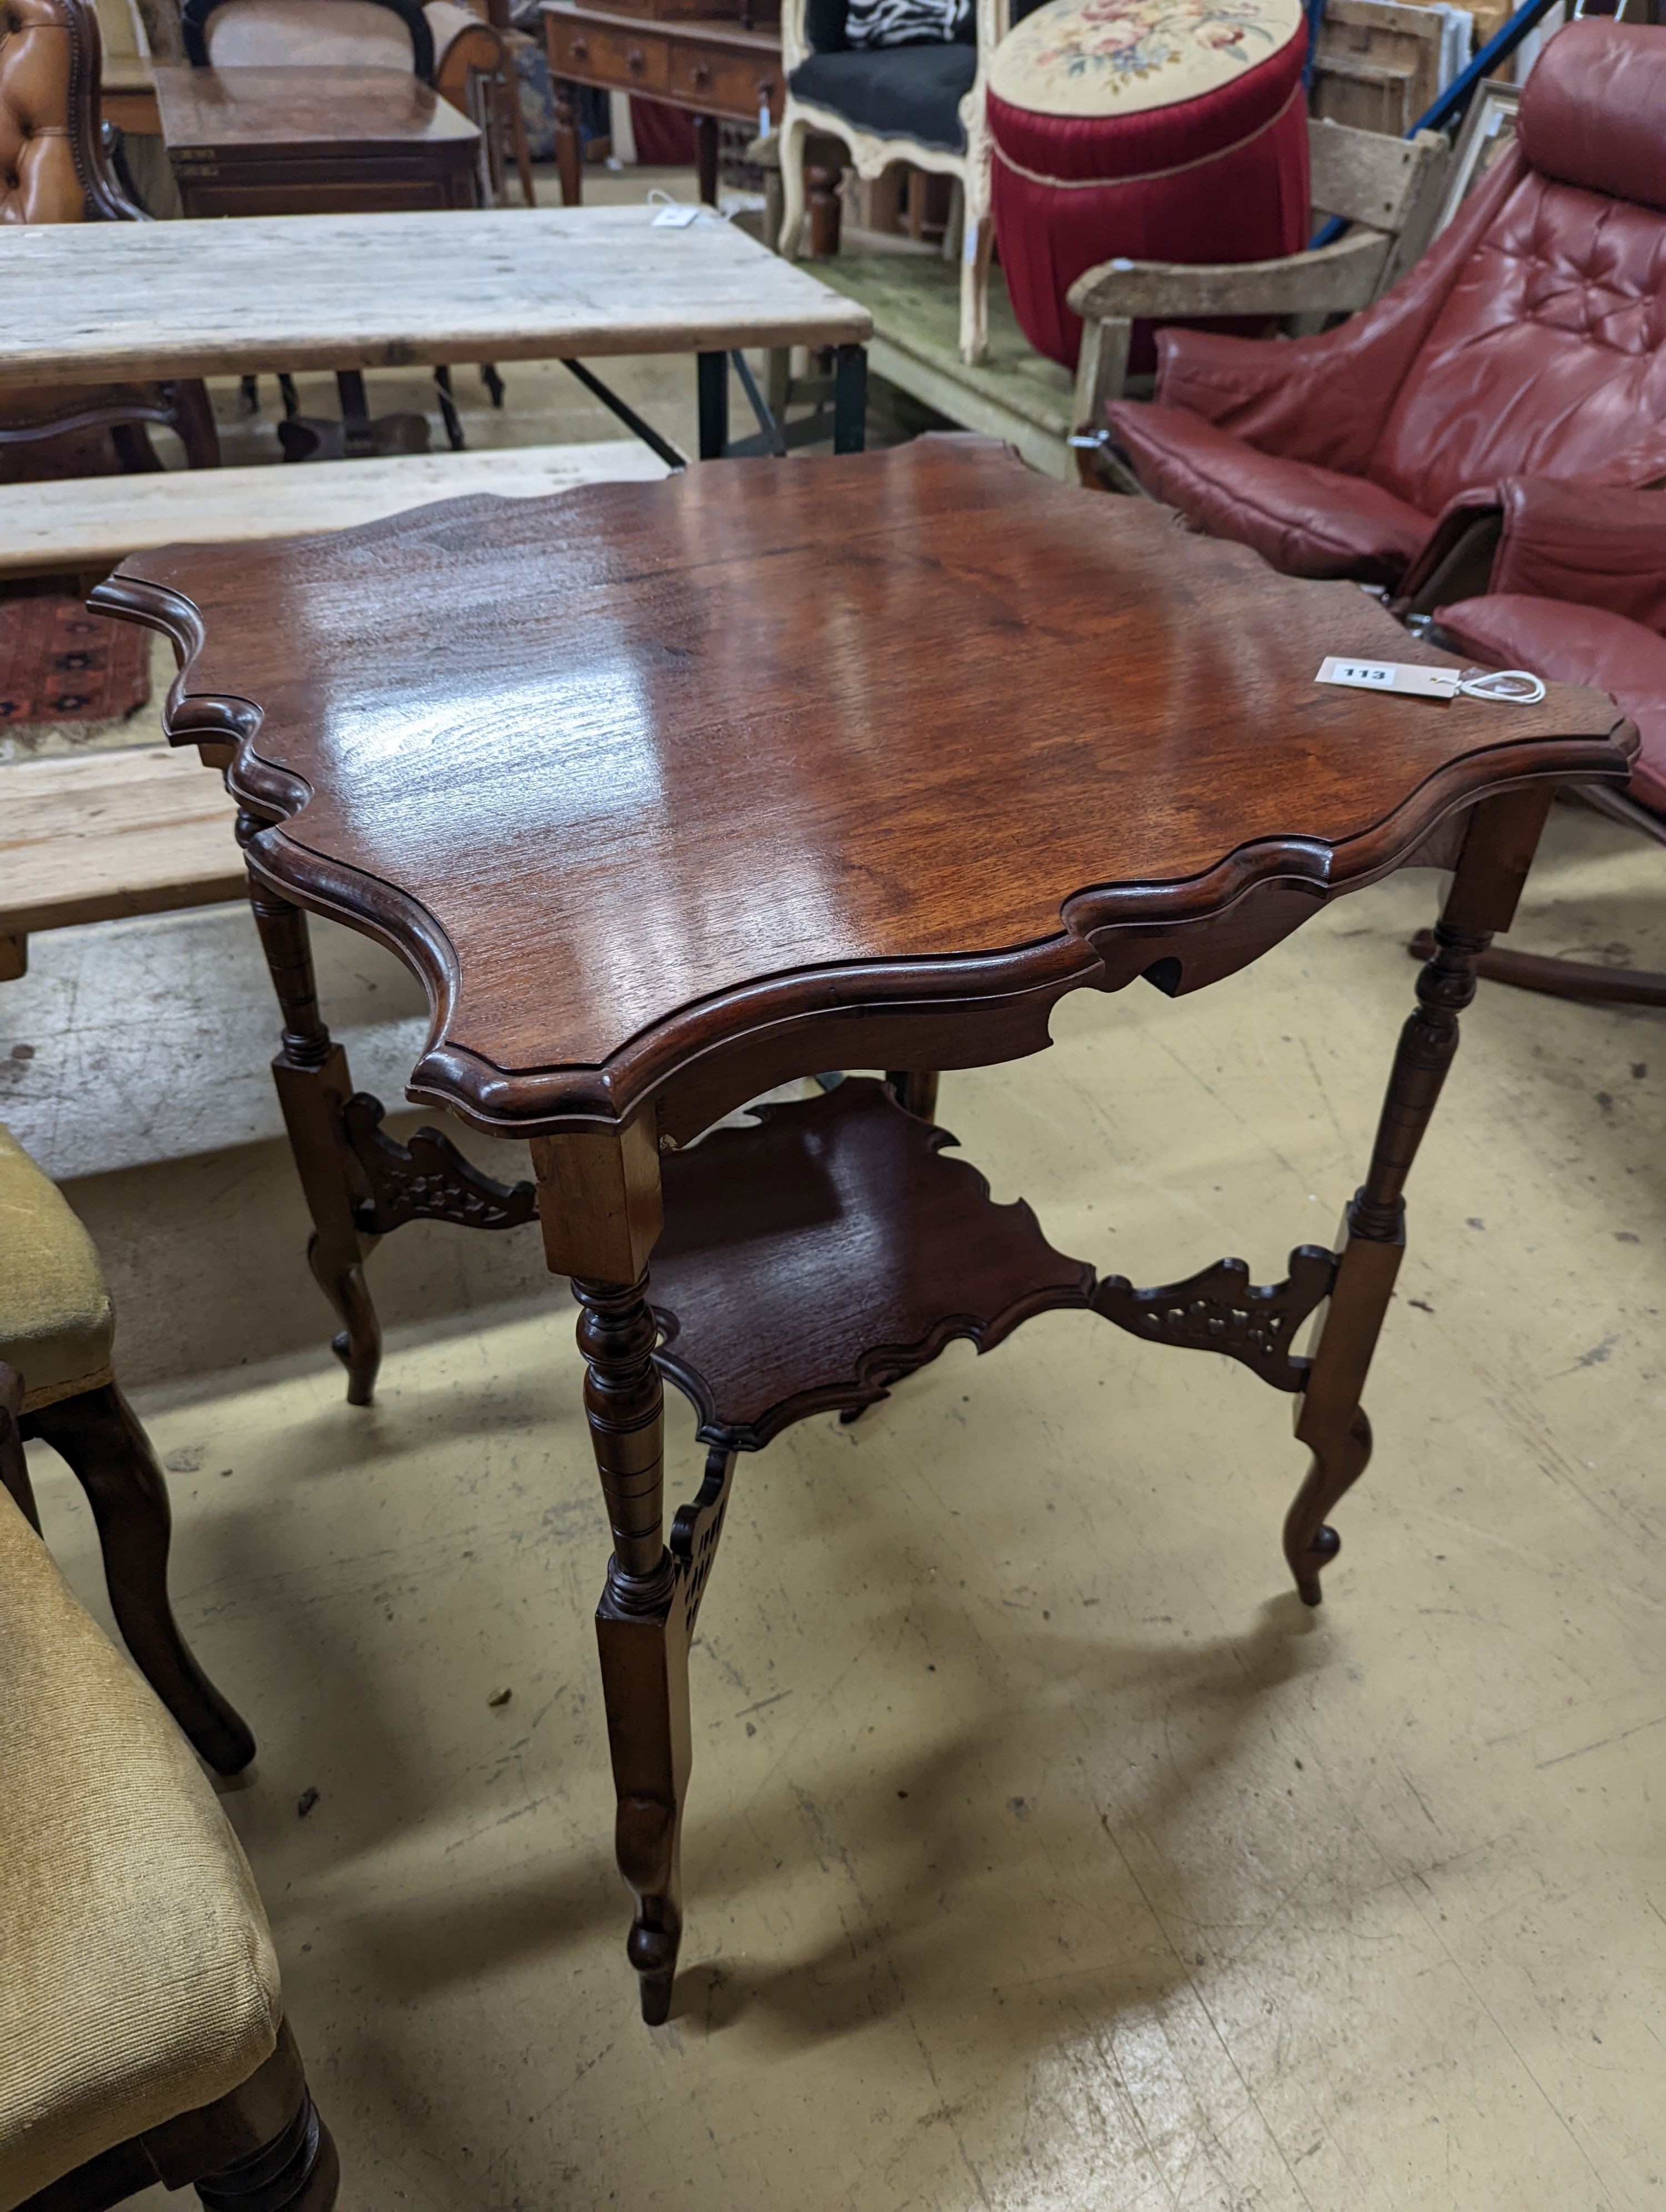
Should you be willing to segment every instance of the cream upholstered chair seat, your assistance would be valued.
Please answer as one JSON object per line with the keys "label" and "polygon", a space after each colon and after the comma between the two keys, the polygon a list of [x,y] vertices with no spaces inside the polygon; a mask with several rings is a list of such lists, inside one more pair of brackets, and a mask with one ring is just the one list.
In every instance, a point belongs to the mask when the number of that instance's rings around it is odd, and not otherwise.
{"label": "cream upholstered chair seat", "polygon": [[91,1237],[55,1185],[36,1165],[3,1125],[0,1125],[0,1363],[12,1367],[25,1379],[24,1413],[112,1382],[113,1323],[111,1302]]}
{"label": "cream upholstered chair seat", "polygon": [[0,2212],[9,2212],[57,2179],[117,2145],[236,2090],[275,2052],[281,2027],[280,1983],[267,1923],[242,1851],[189,1747],[164,1711],[77,1602],[17,1506],[0,1490],[0,1638],[8,1682],[0,1714]]}

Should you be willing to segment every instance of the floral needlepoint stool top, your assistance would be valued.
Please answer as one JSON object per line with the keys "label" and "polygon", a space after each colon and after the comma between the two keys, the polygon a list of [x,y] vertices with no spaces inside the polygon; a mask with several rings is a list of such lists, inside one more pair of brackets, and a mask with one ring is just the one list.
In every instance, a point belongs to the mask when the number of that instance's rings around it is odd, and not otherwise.
{"label": "floral needlepoint stool top", "polygon": [[[1306,24],[1298,0],[1048,0],[1003,40],[990,64],[988,113],[994,152],[994,210],[1003,268],[1019,324],[1037,349],[1073,368],[1081,328],[1065,304],[1068,287],[1084,270],[1113,257],[1197,263],[1272,258],[1302,247],[1308,227],[1307,137],[1301,82]],[[1132,368],[1151,366],[1149,332],[1137,327]]]}

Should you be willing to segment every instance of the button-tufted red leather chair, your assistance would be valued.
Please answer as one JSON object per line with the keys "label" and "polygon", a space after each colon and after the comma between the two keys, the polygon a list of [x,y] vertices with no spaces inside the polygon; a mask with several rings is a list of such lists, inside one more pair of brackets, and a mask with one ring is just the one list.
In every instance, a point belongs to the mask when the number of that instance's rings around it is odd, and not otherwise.
{"label": "button-tufted red leather chair", "polygon": [[[103,154],[98,111],[101,57],[96,15],[89,0],[0,0],[0,222],[17,224],[145,220],[115,181]],[[216,466],[220,457],[212,415],[203,385],[195,381],[35,391],[0,389],[0,479],[158,467],[145,426],[160,423],[179,433],[192,466]]]}
{"label": "button-tufted red leather chair", "polygon": [[1107,410],[1111,434],[1144,489],[1209,532],[1250,544],[1284,573],[1401,587],[1414,562],[1434,586],[1422,607],[1484,586],[1485,575],[1456,586],[1420,558],[1448,505],[1517,475],[1639,488],[1666,481],[1666,28],[1592,17],[1571,24],[1548,41],[1523,94],[1517,141],[1427,255],[1377,303],[1341,328],[1292,343],[1248,340],[1189,329],[1160,332],[1154,402],[1117,401]]}
{"label": "button-tufted red leather chair", "polygon": [[[1517,666],[1551,679],[1607,690],[1637,726],[1641,747],[1624,795],[1594,787],[1584,793],[1590,802],[1666,846],[1666,492],[1617,490],[1532,480],[1505,483],[1495,490],[1496,553],[1487,593],[1435,609],[1436,641],[1487,667]],[[1608,1003],[1666,1006],[1666,974],[1613,968],[1501,948],[1484,954],[1477,965],[1481,976],[1560,996]]]}

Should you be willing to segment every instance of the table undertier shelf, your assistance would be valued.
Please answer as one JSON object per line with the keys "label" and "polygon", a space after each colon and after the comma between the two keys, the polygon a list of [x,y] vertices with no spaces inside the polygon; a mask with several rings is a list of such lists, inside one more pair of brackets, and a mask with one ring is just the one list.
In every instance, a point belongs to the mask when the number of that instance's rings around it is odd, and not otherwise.
{"label": "table undertier shelf", "polygon": [[702,1440],[759,1449],[791,1422],[822,1410],[854,1411],[885,1397],[890,1383],[927,1364],[958,1336],[988,1351],[1032,1314],[1091,1303],[1094,1269],[1052,1249],[1027,1204],[995,1205],[977,1170],[943,1152],[955,1139],[900,1109],[884,1084],[854,1077],[816,1100],[756,1108],[757,1126],[722,1128],[663,1163],[666,1227],[651,1260],[651,1296],[665,1334],[660,1367],[698,1408]]}
{"label": "table undertier shelf", "polygon": [[1034,1314],[1087,1308],[1144,1340],[1231,1356],[1276,1389],[1299,1390],[1308,1366],[1292,1350],[1298,1328],[1331,1290],[1336,1255],[1319,1246],[1297,1248],[1284,1281],[1254,1286],[1243,1261],[1228,1257],[1177,1283],[1142,1290],[1054,1249],[1026,1202],[996,1205],[978,1170],[944,1153],[954,1138],[902,1109],[881,1082],[854,1077],[813,1101],[758,1107],[755,1126],[725,1127],[663,1163],[666,1229],[651,1261],[651,1294],[663,1334],[660,1366],[697,1408],[702,1440],[735,1449],[759,1449],[793,1421],[830,1409],[852,1413],[887,1396],[890,1385],[927,1364],[958,1337],[987,1352]]}

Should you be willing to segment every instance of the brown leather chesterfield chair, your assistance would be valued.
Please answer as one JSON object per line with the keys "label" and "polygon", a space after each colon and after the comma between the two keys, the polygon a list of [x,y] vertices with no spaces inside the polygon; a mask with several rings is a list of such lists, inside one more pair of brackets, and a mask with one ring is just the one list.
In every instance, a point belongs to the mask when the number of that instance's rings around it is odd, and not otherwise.
{"label": "brown leather chesterfield chair", "polygon": [[[0,222],[25,224],[146,219],[124,196],[104,156],[98,109],[101,54],[96,15],[89,0],[7,0],[0,14]],[[178,432],[192,466],[217,465],[219,453],[212,412],[200,381],[0,392],[0,479],[159,467],[146,428],[159,423]]]}
{"label": "brown leather chesterfield chair", "polygon": [[[1451,501],[1515,475],[1641,488],[1666,478],[1666,28],[1591,17],[1569,25],[1547,44],[1522,97],[1517,140],[1426,256],[1380,301],[1351,322],[1317,336],[1283,343],[1175,328],[1160,333],[1154,402],[1118,401],[1107,410],[1110,434],[1144,489],[1209,532],[1250,544],[1285,573],[1400,586]],[[1437,599],[1462,596],[1450,573],[1431,580]]]}
{"label": "brown leather chesterfield chair", "polygon": [[[1666,845],[1666,493],[1606,490],[1541,480],[1506,483],[1499,488],[1492,591],[1436,611],[1437,639],[1487,666],[1519,666],[1557,681],[1590,685],[1609,692],[1638,726],[1642,746],[1625,794],[1590,789],[1590,801]],[[1481,957],[1481,975],[1560,996],[1610,1003],[1666,1006],[1666,975],[1608,968],[1514,951],[1493,951]]]}

